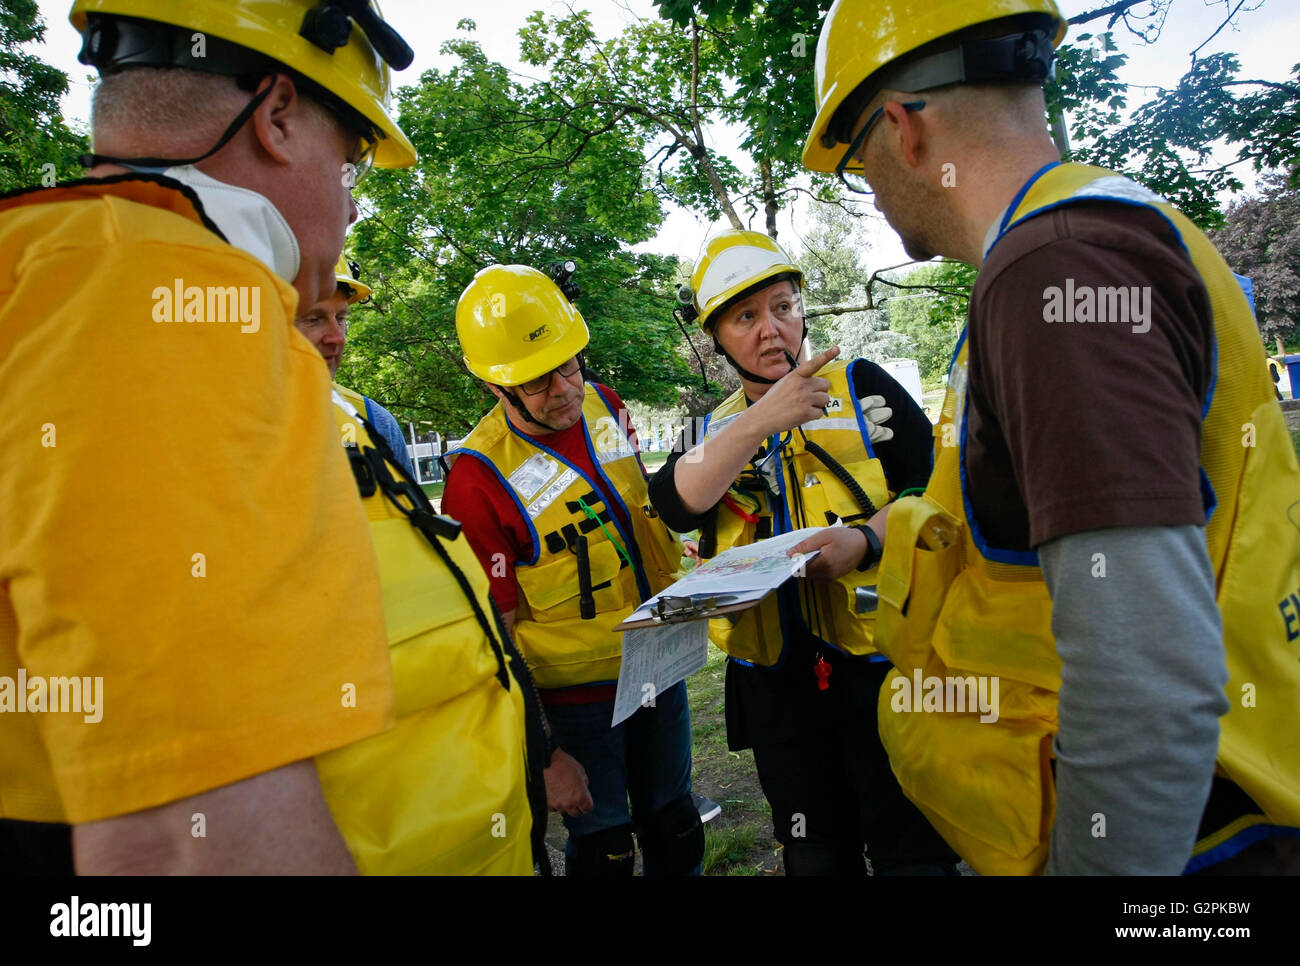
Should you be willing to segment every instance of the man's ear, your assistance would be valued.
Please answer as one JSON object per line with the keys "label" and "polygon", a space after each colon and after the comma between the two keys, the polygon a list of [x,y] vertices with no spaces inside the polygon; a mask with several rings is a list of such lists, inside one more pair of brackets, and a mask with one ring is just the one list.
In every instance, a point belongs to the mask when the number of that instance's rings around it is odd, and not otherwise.
{"label": "man's ear", "polygon": [[497,385],[485,382],[483,383],[495,397],[499,400],[503,399],[503,394],[501,390]]}
{"label": "man's ear", "polygon": [[884,122],[889,125],[890,135],[897,139],[900,153],[909,166],[916,167],[920,162],[920,150],[922,135],[921,121],[918,116],[920,112],[914,113],[905,109],[900,101],[890,99],[883,104]]}
{"label": "man's ear", "polygon": [[251,122],[254,133],[266,153],[279,164],[288,164],[292,160],[288,144],[291,125],[301,125],[305,116],[305,106],[291,79],[286,74],[276,74],[262,79],[255,92],[260,92],[270,86],[272,90],[254,112]]}

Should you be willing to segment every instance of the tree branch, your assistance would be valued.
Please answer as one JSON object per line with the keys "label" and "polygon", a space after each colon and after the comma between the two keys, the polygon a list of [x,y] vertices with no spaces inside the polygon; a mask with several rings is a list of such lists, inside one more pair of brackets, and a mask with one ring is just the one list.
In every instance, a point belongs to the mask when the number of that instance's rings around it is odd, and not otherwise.
{"label": "tree branch", "polygon": [[877,307],[870,298],[866,304],[836,304],[825,306],[809,307],[805,308],[805,316],[809,318],[832,315],[836,315],[873,310]]}
{"label": "tree branch", "polygon": [[1120,0],[1107,6],[1077,15],[1067,20],[1067,25],[1079,25],[1102,17],[1111,16],[1109,26],[1113,26],[1116,20],[1129,9],[1148,0]]}
{"label": "tree branch", "polygon": [[[1106,29],[1112,29],[1117,22],[1122,19],[1130,33],[1140,38],[1148,44],[1154,43],[1162,30],[1168,11],[1168,0],[1162,6],[1160,0],[1118,0],[1120,1],[1080,14],[1068,19],[1068,25],[1079,25],[1104,17],[1109,17]],[[1152,6],[1152,17],[1159,11],[1164,14],[1154,29],[1154,36],[1147,36],[1147,30],[1139,31],[1129,21],[1129,12],[1133,7],[1149,1]]]}
{"label": "tree branch", "polygon": [[690,107],[691,123],[697,146],[691,153],[699,163],[721,209],[736,230],[745,228],[734,209],[724,185],[709,157],[699,120],[698,107],[699,47],[699,30],[696,18],[691,16],[692,32]]}
{"label": "tree branch", "polygon": [[1190,53],[1192,66],[1195,66],[1197,55],[1201,49],[1207,45],[1228,24],[1244,4],[1245,0],[1238,0],[1236,7],[1232,9],[1228,16],[1209,37]]}
{"label": "tree branch", "polygon": [[760,179],[766,219],[767,234],[773,239],[777,239],[777,217],[778,207],[774,190],[771,160],[764,156],[760,162]]}

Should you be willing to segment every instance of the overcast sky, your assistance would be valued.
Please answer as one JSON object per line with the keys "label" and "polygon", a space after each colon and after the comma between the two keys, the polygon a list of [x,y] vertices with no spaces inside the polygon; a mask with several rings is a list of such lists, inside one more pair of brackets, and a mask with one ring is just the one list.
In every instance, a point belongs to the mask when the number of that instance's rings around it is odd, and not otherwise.
{"label": "overcast sky", "polygon": [[[450,3],[445,0],[383,0],[384,16],[416,50],[413,67],[397,75],[399,83],[414,83],[421,71],[430,67],[447,68],[455,60],[437,53],[442,42],[456,33],[456,22],[466,16],[477,21],[476,37],[488,57],[520,71],[517,31],[531,12],[538,9],[561,16],[569,7],[558,0],[490,0],[477,4]],[[1199,52],[1201,57],[1224,50],[1237,53],[1242,66],[1241,78],[1284,80],[1300,56],[1300,2],[1290,0],[1246,0],[1236,18]],[[1133,41],[1119,25],[1115,38],[1130,60],[1120,76],[1130,85],[1173,85],[1190,65],[1190,52],[1208,38],[1226,17],[1230,8],[1221,0],[1174,0],[1166,27],[1154,47]],[[46,40],[38,54],[69,74],[71,85],[64,102],[65,117],[77,124],[88,125],[91,84],[85,67],[75,61],[80,39],[67,20],[68,0],[41,0],[39,5],[47,26]],[[693,258],[710,227],[685,211],[672,210],[657,238],[637,248]],[[612,36],[637,17],[654,18],[656,10],[650,0],[573,0],[573,7],[589,9],[599,36]],[[894,234],[884,225],[870,234],[873,246],[865,261],[873,268],[906,260]],[[806,214],[799,206],[783,212],[778,226],[781,241],[798,240],[806,223]],[[1104,0],[1057,0],[1066,17],[1105,5]],[[717,146],[726,151],[736,143],[735,134],[724,129],[709,132]],[[1145,92],[1132,89],[1129,104],[1142,103]],[[1237,174],[1249,186],[1254,182],[1244,165]],[[762,229],[761,213],[754,226]]]}

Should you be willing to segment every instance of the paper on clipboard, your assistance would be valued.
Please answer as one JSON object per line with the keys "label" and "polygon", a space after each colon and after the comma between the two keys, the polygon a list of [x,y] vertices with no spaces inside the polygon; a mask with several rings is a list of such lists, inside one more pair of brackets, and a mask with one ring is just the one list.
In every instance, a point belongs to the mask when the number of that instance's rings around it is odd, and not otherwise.
{"label": "paper on clipboard", "polygon": [[652,706],[657,696],[703,667],[707,661],[708,625],[702,621],[690,621],[639,628],[628,631],[623,637],[621,662],[611,727],[616,726],[644,706]]}
{"label": "paper on clipboard", "polygon": [[[641,605],[614,630],[625,631],[659,622],[657,604],[664,599],[693,599],[702,603],[712,598],[718,609],[735,610],[756,603],[803,568],[819,551],[792,557],[786,555],[788,549],[826,528],[806,528],[754,543],[732,548],[703,563],[693,571]],[[695,619],[707,617],[709,612],[700,612]]]}
{"label": "paper on clipboard", "polygon": [[[729,550],[698,566],[693,572],[647,601],[614,630],[624,632],[620,670],[611,727],[620,723],[656,697],[706,664],[709,626],[704,618],[752,606],[803,568],[818,552],[788,557],[787,550],[823,528],[808,528]],[[666,620],[659,617],[658,602],[673,605]]]}

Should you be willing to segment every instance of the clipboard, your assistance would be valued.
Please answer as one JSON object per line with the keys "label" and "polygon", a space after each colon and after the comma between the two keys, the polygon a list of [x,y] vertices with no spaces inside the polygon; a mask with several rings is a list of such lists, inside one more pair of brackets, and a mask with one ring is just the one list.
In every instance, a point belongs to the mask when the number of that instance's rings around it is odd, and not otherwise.
{"label": "clipboard", "polygon": [[635,619],[633,615],[612,629],[617,632],[660,625],[712,618],[738,612],[757,605],[770,591],[758,595],[720,594],[695,594],[680,596],[662,595],[655,600],[650,617]]}
{"label": "clipboard", "polygon": [[787,533],[751,544],[729,548],[698,567],[646,601],[637,605],[624,621],[612,629],[618,632],[725,616],[754,606],[788,580],[796,576],[803,565],[817,556],[821,550],[813,550],[796,558],[787,557],[787,550],[825,528],[813,527]]}

